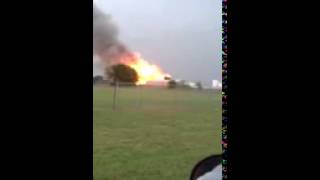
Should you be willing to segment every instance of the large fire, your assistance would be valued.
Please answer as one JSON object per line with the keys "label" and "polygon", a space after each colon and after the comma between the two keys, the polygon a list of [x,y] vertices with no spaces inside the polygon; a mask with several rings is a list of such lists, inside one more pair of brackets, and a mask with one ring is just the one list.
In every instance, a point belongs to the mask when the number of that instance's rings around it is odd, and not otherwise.
{"label": "large fire", "polygon": [[156,65],[154,64],[152,64],[145,60],[137,53],[133,55],[132,56],[123,58],[121,59],[121,63],[125,64],[136,70],[136,71],[138,75],[138,80],[136,84],[139,85],[143,85],[147,83],[149,81],[163,81],[168,77],[172,77],[168,74],[164,73],[162,69]]}

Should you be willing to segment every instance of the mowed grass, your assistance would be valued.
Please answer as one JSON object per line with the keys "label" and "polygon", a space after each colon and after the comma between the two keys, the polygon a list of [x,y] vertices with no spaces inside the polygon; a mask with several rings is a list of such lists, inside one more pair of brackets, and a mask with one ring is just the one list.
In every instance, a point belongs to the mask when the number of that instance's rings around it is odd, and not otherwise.
{"label": "mowed grass", "polygon": [[94,145],[94,163],[93,167],[94,175],[94,180],[187,180],[194,165],[200,160],[212,154],[222,153],[221,144],[221,93],[212,91],[182,90],[157,89],[151,88],[120,88],[118,94],[117,109],[113,112],[112,105],[112,100],[113,92],[111,87],[94,87],[93,100]]}

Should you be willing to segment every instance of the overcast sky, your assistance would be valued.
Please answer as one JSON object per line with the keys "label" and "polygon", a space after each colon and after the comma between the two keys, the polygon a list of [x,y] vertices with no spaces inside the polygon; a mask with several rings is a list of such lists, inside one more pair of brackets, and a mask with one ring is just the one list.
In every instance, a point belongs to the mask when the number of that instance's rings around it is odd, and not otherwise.
{"label": "overcast sky", "polygon": [[221,0],[99,0],[95,3],[101,10],[111,15],[113,19],[119,27],[119,39],[127,45],[133,51],[139,52],[145,59],[162,67],[163,70],[176,78],[194,81],[200,81],[206,86],[210,86],[213,79],[221,80],[221,37],[222,29],[221,14],[222,4]]}

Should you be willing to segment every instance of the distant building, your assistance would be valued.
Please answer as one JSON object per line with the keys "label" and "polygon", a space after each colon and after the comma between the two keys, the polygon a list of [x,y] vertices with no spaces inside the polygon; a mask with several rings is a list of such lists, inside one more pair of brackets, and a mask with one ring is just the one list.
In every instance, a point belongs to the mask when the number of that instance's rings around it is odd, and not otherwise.
{"label": "distant building", "polygon": [[216,80],[212,80],[212,88],[215,89],[222,89],[222,83],[220,81]]}
{"label": "distant building", "polygon": [[[201,87],[199,87],[199,83],[194,82],[190,81],[181,80],[179,79],[174,79],[176,80],[172,80],[177,84],[175,86],[178,88],[186,88],[197,89],[201,89]],[[158,87],[168,87],[168,83],[171,81],[165,80],[156,80],[154,81],[147,81],[145,85],[143,86]]]}
{"label": "distant building", "polygon": [[197,84],[193,82],[188,82],[184,85],[186,85],[191,88],[196,89],[198,88]]}
{"label": "distant building", "polygon": [[197,83],[189,81],[187,81],[179,79],[175,79],[176,84],[177,82],[177,87],[187,88],[198,89],[199,89],[199,87]]}

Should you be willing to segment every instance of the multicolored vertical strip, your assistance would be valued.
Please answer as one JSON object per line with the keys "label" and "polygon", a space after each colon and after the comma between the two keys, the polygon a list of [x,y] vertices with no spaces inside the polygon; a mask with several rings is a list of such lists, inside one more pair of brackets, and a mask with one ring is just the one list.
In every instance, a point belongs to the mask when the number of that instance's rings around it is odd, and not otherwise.
{"label": "multicolored vertical strip", "polygon": [[223,154],[222,161],[223,173],[222,171],[223,179],[224,180],[228,179],[227,178],[227,142],[228,144],[227,137],[227,123],[228,119],[227,112],[227,0],[222,0],[222,150]]}

